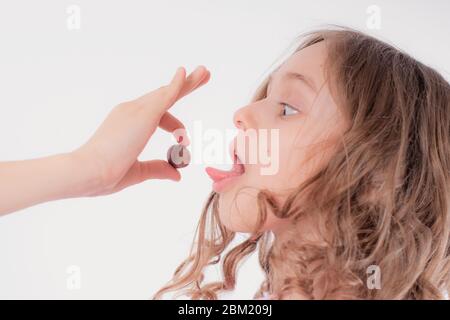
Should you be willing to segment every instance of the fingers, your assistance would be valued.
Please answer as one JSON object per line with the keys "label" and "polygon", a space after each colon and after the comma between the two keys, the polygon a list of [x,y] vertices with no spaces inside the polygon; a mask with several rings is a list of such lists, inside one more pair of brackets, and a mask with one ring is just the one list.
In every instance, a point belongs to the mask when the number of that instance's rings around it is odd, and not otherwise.
{"label": "fingers", "polygon": [[[132,102],[134,108],[139,108],[143,113],[144,118],[151,119],[150,127],[152,133],[157,125],[165,130],[173,133],[178,142],[188,146],[189,141],[183,124],[177,119],[168,113],[168,109],[179,99],[207,83],[210,78],[210,72],[203,66],[198,66],[186,79],[186,71],[184,67],[179,67],[168,85],[163,86],[138,98]],[[181,136],[182,141],[178,140]]]}
{"label": "fingers", "polygon": [[177,71],[169,85],[164,87],[168,92],[167,97],[166,95],[167,100],[164,104],[165,110],[169,109],[175,102],[196,89],[208,82],[210,78],[210,72],[203,66],[198,66],[186,79],[185,69],[182,67],[178,68]]}
{"label": "fingers", "polygon": [[168,112],[165,112],[163,116],[161,118],[159,125],[160,128],[168,132],[172,132],[177,129],[183,129],[185,128],[181,121],[179,120]]}
{"label": "fingers", "polygon": [[203,66],[199,66],[188,76],[181,90],[178,95],[177,100],[181,99],[181,98],[190,93],[196,89],[200,87],[209,81],[210,77],[210,72]]}
{"label": "fingers", "polygon": [[210,76],[210,72],[203,66],[198,66],[186,79],[186,72],[184,67],[179,67],[176,72],[171,82],[168,87],[169,97],[168,106],[166,107],[170,108],[175,102],[204,84],[209,80]]}
{"label": "fingers", "polygon": [[162,129],[173,134],[177,142],[182,144],[186,146],[187,144],[188,146],[190,142],[189,140],[184,126],[182,122],[168,112],[165,112],[160,121],[159,126]]}
{"label": "fingers", "polygon": [[146,108],[150,108],[154,111],[159,111],[163,112],[175,103],[176,99],[181,91],[186,80],[186,71],[183,67],[179,67],[176,71],[169,84],[161,87],[153,91],[147,93],[143,95],[135,100],[138,104]]}
{"label": "fingers", "polygon": [[210,72],[203,66],[198,66],[186,79],[186,71],[183,66],[178,68],[170,83],[144,95],[134,101],[140,105],[144,106],[154,112],[158,112],[162,115],[166,111],[179,99],[208,82],[210,78]]}
{"label": "fingers", "polygon": [[209,70],[207,70],[207,74],[206,75],[201,82],[196,88],[198,88],[202,86],[207,83],[210,79],[211,74]]}
{"label": "fingers", "polygon": [[[170,84],[173,88],[172,94],[178,93],[178,94],[174,101],[169,103],[171,105],[183,97],[208,82],[210,78],[210,72],[203,66],[199,66],[183,81],[183,75],[184,68],[179,68],[173,78]],[[186,133],[184,125],[175,117],[166,111],[161,118],[159,125],[159,127],[166,131],[173,133],[177,141],[178,142],[188,146],[190,142]]]}
{"label": "fingers", "polygon": [[186,71],[183,67],[179,67],[176,72],[169,85],[166,87],[168,91],[168,96],[169,102],[168,100],[169,108],[176,101],[178,96],[183,88],[186,82]]}

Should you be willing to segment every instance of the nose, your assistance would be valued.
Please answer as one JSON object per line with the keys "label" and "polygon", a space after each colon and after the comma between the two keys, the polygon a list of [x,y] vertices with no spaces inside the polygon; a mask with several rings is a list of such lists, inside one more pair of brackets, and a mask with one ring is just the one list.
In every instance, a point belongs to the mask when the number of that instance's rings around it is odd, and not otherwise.
{"label": "nose", "polygon": [[256,123],[251,106],[252,105],[248,105],[239,109],[234,113],[233,120],[234,124],[237,128],[245,131],[246,130],[250,128],[255,128],[256,124]]}

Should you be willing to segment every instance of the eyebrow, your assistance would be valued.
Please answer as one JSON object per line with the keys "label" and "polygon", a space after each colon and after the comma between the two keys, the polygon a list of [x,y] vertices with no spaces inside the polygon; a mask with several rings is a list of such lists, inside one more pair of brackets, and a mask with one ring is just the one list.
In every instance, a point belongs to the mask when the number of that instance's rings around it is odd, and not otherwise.
{"label": "eyebrow", "polygon": [[[284,74],[284,78],[285,77],[289,79],[299,80],[300,81],[307,85],[307,86],[317,94],[317,87],[314,82],[311,78],[299,73],[295,72],[288,72]],[[269,76],[268,89],[273,79],[273,75],[272,74]]]}

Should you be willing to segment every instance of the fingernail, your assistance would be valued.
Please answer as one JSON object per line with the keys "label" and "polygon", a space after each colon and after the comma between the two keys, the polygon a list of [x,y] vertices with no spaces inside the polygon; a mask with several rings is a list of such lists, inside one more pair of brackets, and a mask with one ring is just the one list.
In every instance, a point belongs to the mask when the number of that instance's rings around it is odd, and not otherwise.
{"label": "fingernail", "polygon": [[187,135],[186,134],[182,140],[181,144],[185,145],[183,146],[188,146],[190,145],[190,141]]}
{"label": "fingernail", "polygon": [[184,133],[179,136],[178,135],[177,142],[179,144],[183,144],[181,145],[188,146],[190,144],[190,140],[189,139],[186,132],[182,132]]}

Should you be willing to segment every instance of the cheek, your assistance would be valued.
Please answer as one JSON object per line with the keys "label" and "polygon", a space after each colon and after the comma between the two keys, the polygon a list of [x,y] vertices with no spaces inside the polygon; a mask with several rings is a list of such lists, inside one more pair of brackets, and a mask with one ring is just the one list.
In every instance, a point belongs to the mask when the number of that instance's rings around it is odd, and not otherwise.
{"label": "cheek", "polygon": [[298,173],[301,168],[300,163],[302,162],[305,152],[305,148],[297,145],[302,138],[299,134],[299,124],[295,123],[280,131],[278,147],[271,150],[271,154],[273,163],[277,162],[277,170],[275,174],[261,177],[262,184],[270,190],[281,192],[297,184],[298,180]]}
{"label": "cheek", "polygon": [[317,109],[311,112],[297,123],[295,127],[290,127],[280,139],[280,177],[286,181],[286,186],[297,186],[304,180],[320,168],[327,162],[334,151],[334,147],[338,145],[341,129],[341,120],[338,115],[324,109],[331,106],[316,105]]}

